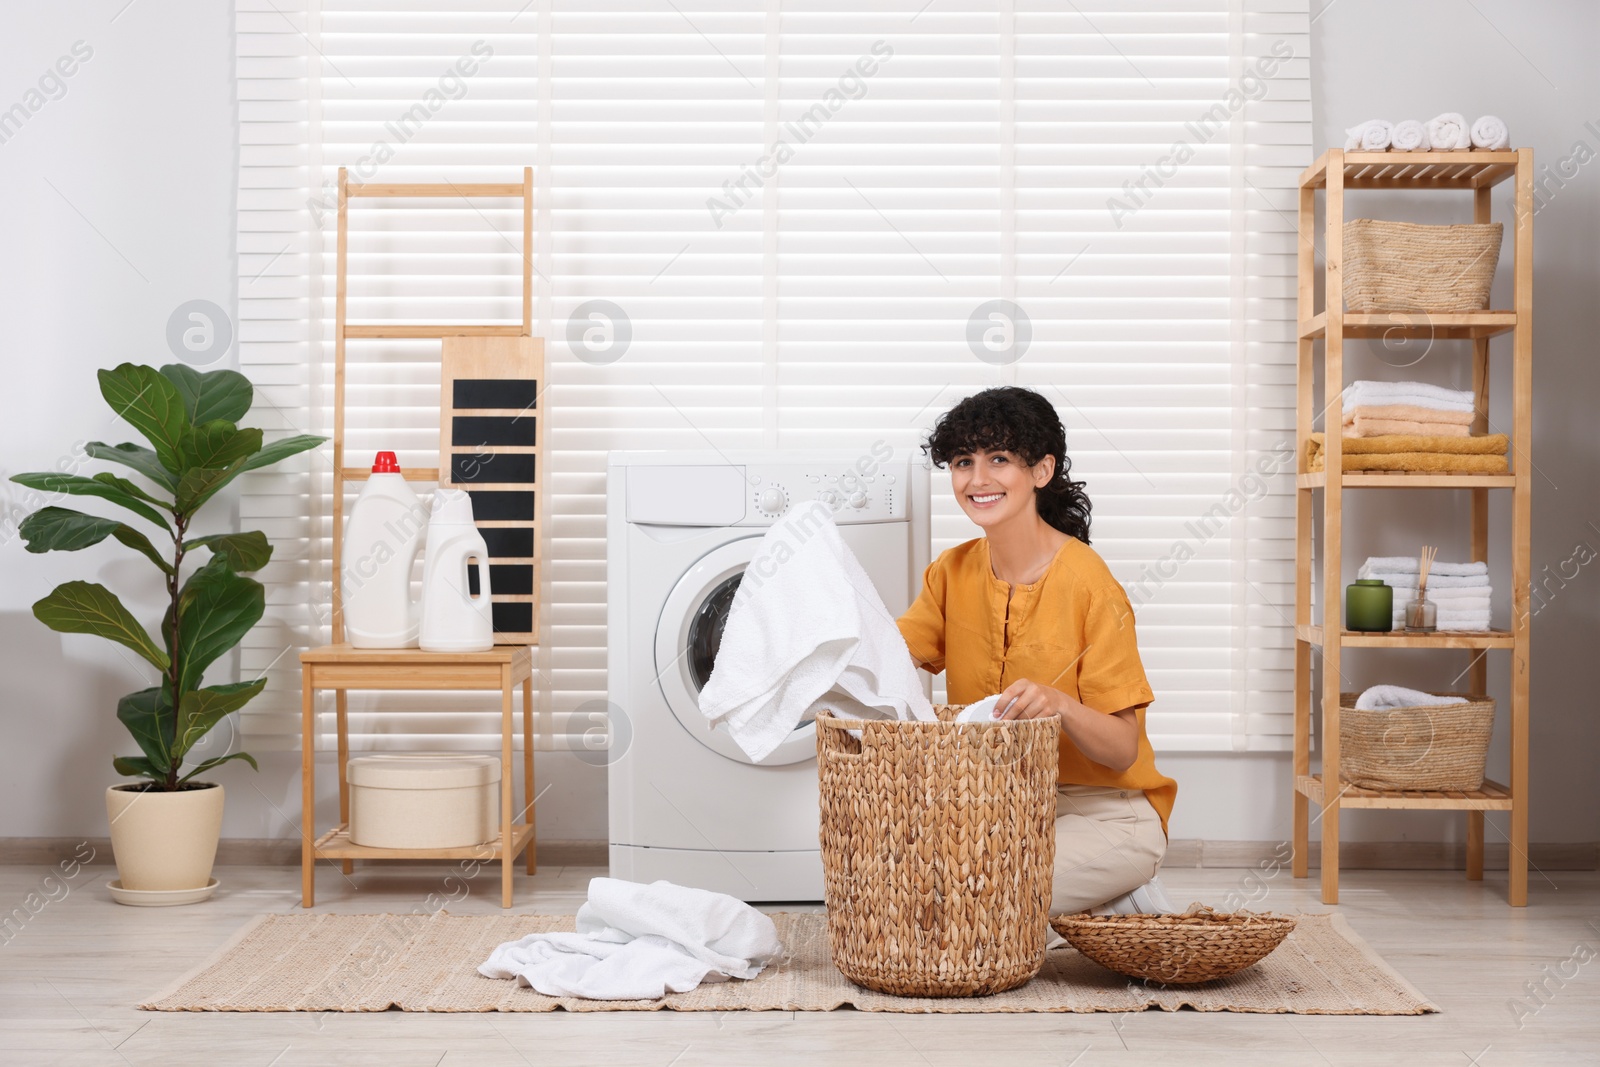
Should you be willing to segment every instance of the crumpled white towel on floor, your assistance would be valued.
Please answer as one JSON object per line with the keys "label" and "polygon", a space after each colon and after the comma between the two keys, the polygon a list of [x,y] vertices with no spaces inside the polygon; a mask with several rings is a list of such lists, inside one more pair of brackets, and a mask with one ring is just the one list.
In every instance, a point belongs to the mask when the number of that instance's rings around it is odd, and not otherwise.
{"label": "crumpled white towel on floor", "polygon": [[1466,150],[1472,147],[1470,127],[1461,113],[1442,113],[1425,123],[1426,132],[1434,150],[1443,151]]}
{"label": "crumpled white towel on floor", "polygon": [[775,750],[801,722],[827,707],[843,718],[936,720],[903,638],[868,576],[841,537],[827,505],[815,502],[796,509],[768,530],[732,601],[712,674],[700,694],[699,708],[712,725],[723,722],[740,748],[757,762]]}
{"label": "crumpled white towel on floor", "polygon": [[1419,706],[1432,706],[1467,703],[1464,697],[1445,697],[1394,685],[1376,685],[1364,690],[1357,699],[1355,707],[1359,710],[1380,710],[1388,708]]}
{"label": "crumpled white towel on floor", "polygon": [[515,979],[544,995],[626,1000],[659,998],[669,992],[686,992],[704,981],[753,978],[784,951],[771,918],[731,896],[659,881],[647,885],[604,877],[590,881],[588,900],[578,910],[575,933],[535,934],[498,946],[478,972],[488,978]]}

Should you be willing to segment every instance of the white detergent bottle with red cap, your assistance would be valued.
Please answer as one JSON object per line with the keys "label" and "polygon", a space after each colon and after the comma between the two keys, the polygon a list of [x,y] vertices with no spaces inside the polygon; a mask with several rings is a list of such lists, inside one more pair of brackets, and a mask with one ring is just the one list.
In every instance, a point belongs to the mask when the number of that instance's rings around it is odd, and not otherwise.
{"label": "white detergent bottle with red cap", "polygon": [[487,544],[474,523],[471,501],[466,491],[442,488],[435,493],[428,529],[424,570],[420,648],[433,652],[469,652],[490,650],[494,643]]}
{"label": "white detergent bottle with red cap", "polygon": [[428,518],[427,508],[407,484],[393,451],[378,452],[370,476],[357,496],[347,521],[343,540],[340,582],[343,623],[347,642],[358,649],[417,647],[421,612],[420,596],[413,593],[412,571],[422,546]]}

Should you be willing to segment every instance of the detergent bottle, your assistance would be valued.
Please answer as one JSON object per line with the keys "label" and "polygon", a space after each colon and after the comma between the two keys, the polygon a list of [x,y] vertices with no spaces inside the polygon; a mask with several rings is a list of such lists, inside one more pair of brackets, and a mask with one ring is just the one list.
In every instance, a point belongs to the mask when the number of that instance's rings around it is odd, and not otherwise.
{"label": "detergent bottle", "polygon": [[350,512],[343,540],[340,584],[342,611],[346,640],[357,649],[417,647],[421,608],[420,599],[412,594],[412,571],[421,547],[427,511],[405,480],[393,451],[378,452],[373,467]]}
{"label": "detergent bottle", "polygon": [[471,501],[466,491],[442,488],[434,494],[432,514],[428,526],[424,568],[420,646],[425,651],[438,652],[486,651],[494,646],[487,544],[474,524]]}

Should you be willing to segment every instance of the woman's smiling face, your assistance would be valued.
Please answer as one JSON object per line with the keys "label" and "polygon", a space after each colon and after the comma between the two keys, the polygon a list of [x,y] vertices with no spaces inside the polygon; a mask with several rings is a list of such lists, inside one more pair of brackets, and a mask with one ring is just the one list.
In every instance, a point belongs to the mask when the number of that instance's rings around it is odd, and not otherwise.
{"label": "woman's smiling face", "polygon": [[992,528],[1027,513],[1037,514],[1035,490],[1049,483],[1054,471],[1054,456],[1047,456],[1032,468],[1014,452],[981,450],[954,456],[949,464],[954,492],[958,503],[969,518],[980,527]]}

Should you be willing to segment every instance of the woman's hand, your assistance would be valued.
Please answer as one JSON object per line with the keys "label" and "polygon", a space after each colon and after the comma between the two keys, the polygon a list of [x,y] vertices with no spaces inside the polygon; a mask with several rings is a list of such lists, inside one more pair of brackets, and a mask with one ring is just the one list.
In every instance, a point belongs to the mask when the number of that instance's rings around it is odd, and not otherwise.
{"label": "woman's hand", "polygon": [[1138,755],[1139,733],[1136,708],[1127,708],[1108,714],[1089,707],[1061,691],[1023,678],[1002,691],[996,706],[998,720],[1016,720],[1054,717],[1060,722],[1062,730],[1085,757],[1118,773],[1133,765]]}

